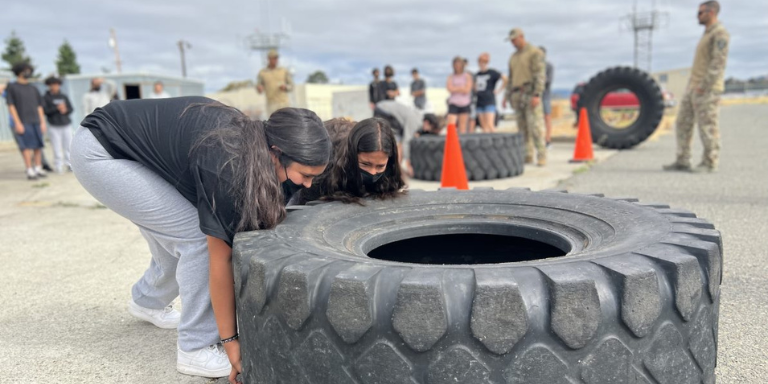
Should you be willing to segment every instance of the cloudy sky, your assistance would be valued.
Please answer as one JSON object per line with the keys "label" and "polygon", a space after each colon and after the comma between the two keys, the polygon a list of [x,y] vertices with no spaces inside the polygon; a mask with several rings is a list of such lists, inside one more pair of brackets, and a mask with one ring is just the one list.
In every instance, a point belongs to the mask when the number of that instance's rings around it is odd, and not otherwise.
{"label": "cloudy sky", "polygon": [[[53,72],[58,47],[66,38],[75,49],[84,74],[102,73],[102,67],[114,71],[114,55],[108,44],[110,27],[117,31],[124,72],[144,71],[177,76],[181,73],[177,40],[183,39],[193,44],[187,55],[188,76],[205,81],[207,91],[216,91],[231,81],[253,78],[262,62],[261,56],[246,49],[245,37],[257,31],[279,32],[287,25],[291,38],[282,51],[281,63],[294,69],[296,82],[303,82],[309,73],[323,69],[334,82],[361,84],[368,83],[371,68],[389,63],[395,67],[400,85],[409,84],[411,67],[418,67],[432,85],[442,85],[450,69],[451,58],[457,55],[469,57],[473,68],[479,52],[490,52],[492,66],[503,70],[513,47],[502,40],[514,25],[523,28],[530,42],[548,47],[548,59],[556,66],[555,88],[568,89],[606,67],[633,62],[633,34],[621,28],[620,18],[631,11],[634,0],[510,0],[488,1],[449,0],[255,0],[241,1],[219,0],[125,0],[121,1],[83,0],[68,1],[4,1],[0,13],[0,35],[7,39],[13,29],[21,37],[40,72],[46,74]],[[741,78],[768,75],[768,0],[722,0],[721,19],[732,35],[727,75]],[[697,0],[655,0],[657,9],[667,13],[666,22],[654,35],[654,70],[690,67],[696,43],[704,30],[696,22]],[[639,10],[650,10],[652,0],[637,0]]]}

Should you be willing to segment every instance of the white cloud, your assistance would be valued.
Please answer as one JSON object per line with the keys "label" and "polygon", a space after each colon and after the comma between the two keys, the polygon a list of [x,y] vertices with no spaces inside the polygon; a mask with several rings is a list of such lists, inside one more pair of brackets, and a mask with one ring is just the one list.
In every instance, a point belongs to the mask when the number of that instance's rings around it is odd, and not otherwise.
{"label": "white cloud", "polygon": [[[282,53],[282,61],[295,69],[296,81],[304,81],[309,73],[319,69],[326,72],[330,78],[350,84],[369,82],[371,67],[391,64],[396,68],[398,82],[405,87],[410,81],[410,69],[417,66],[430,84],[441,86],[450,70],[451,57],[458,55],[468,57],[473,67],[479,53],[486,51],[492,55],[492,66],[503,71],[513,48],[503,40],[510,28],[518,26],[524,29],[530,42],[548,47],[549,58],[556,67],[555,87],[568,88],[609,66],[632,63],[632,32],[620,30],[620,17],[630,12],[634,1],[588,0],[500,0],[477,2],[454,0],[381,0],[371,1],[347,0],[270,2],[268,11],[262,7],[267,1],[155,1],[145,0],[118,2],[84,0],[66,3],[46,1],[8,3],[0,16],[0,34],[8,36],[13,28],[22,38],[41,73],[53,72],[58,47],[65,38],[74,46],[84,73],[98,73],[103,66],[113,67],[113,52],[107,45],[110,27],[115,28],[118,34],[124,71],[150,70],[168,75],[180,75],[180,61],[176,42],[181,38],[193,44],[187,52],[188,75],[205,81],[207,90],[217,90],[230,81],[254,77],[261,65],[261,57],[246,50],[243,38],[257,29],[277,31],[286,19],[292,25],[292,39]],[[746,77],[767,74],[768,50],[767,40],[768,22],[762,2],[736,0],[723,3],[722,20],[731,33],[732,41],[727,76]],[[696,22],[695,15],[699,0],[659,0],[659,8],[669,14],[668,24],[654,34],[654,70],[690,66],[696,43],[703,30]]]}

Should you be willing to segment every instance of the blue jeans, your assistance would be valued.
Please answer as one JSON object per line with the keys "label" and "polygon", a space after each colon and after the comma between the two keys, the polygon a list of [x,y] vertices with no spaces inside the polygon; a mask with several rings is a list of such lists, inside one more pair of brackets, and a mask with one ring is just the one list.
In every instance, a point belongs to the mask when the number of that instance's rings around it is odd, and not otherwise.
{"label": "blue jeans", "polygon": [[40,124],[38,123],[36,124],[23,124],[24,128],[24,133],[20,135],[14,131],[14,138],[15,138],[20,150],[31,150],[40,149],[44,147],[43,140],[43,136]]}
{"label": "blue jeans", "polygon": [[496,111],[496,106],[492,104],[490,105],[482,106],[478,106],[476,107],[476,111],[478,114],[483,113],[495,113]]}

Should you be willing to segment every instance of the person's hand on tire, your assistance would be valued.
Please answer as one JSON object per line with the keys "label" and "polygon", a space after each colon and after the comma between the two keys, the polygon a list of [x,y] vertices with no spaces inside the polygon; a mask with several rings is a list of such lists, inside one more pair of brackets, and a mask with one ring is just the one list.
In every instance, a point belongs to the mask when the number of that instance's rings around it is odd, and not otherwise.
{"label": "person's hand on tire", "polygon": [[531,106],[532,108],[536,108],[540,103],[540,101],[541,101],[539,96],[535,96],[531,98]]}
{"label": "person's hand on tire", "polygon": [[228,342],[223,345],[232,366],[232,369],[228,378],[229,384],[235,384],[239,383],[237,380],[237,375],[242,373],[242,364],[239,341],[235,340],[234,341]]}

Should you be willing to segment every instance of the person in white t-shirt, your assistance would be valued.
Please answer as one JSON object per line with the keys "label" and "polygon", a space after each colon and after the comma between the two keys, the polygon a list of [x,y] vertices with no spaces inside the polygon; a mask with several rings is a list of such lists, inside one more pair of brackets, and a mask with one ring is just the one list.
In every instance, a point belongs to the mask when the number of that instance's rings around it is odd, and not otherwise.
{"label": "person in white t-shirt", "polygon": [[171,97],[168,93],[164,91],[164,85],[161,81],[157,81],[154,85],[154,90],[152,94],[147,98],[150,99],[160,99],[169,98]]}
{"label": "person in white t-shirt", "polygon": [[83,97],[83,112],[85,116],[90,115],[95,109],[106,106],[114,97],[116,90],[116,84],[112,81],[101,78],[94,78],[91,82],[91,89]]}

